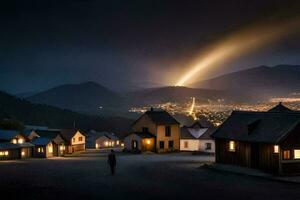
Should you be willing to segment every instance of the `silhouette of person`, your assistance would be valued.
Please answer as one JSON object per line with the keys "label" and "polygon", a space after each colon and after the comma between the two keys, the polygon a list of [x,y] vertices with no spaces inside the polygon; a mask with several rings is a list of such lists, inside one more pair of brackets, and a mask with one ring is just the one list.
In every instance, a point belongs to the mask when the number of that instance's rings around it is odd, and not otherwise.
{"label": "silhouette of person", "polygon": [[111,150],[111,151],[108,156],[108,163],[110,167],[111,171],[111,174],[114,175],[115,173],[116,163],[117,165],[116,161],[116,157],[114,151],[115,150]]}

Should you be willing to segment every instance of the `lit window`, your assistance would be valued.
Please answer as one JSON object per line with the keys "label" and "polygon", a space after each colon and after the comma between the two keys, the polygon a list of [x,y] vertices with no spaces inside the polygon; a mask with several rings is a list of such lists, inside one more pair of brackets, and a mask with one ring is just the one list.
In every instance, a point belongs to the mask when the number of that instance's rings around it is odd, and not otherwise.
{"label": "lit window", "polygon": [[21,138],[19,140],[18,138],[18,143],[21,144],[25,141]]}
{"label": "lit window", "polygon": [[13,139],[12,142],[13,144],[17,144],[17,139]]}
{"label": "lit window", "polygon": [[274,153],[279,153],[279,146],[278,145],[274,145]]}
{"label": "lit window", "polygon": [[79,141],[83,141],[83,137],[79,137],[78,140]]}
{"label": "lit window", "polygon": [[39,147],[38,150],[39,153],[43,153],[44,151],[42,147]]}
{"label": "lit window", "polygon": [[300,159],[300,150],[298,149],[296,150],[294,150],[294,159]]}
{"label": "lit window", "polygon": [[146,144],[150,145],[151,141],[148,139],[146,142]]}
{"label": "lit window", "polygon": [[4,154],[4,152],[0,152],[0,156],[3,156]]}
{"label": "lit window", "polygon": [[121,146],[124,147],[124,143],[122,143]]}
{"label": "lit window", "polygon": [[236,149],[235,145],[235,141],[230,141],[229,144],[229,151],[234,152],[235,152]]}
{"label": "lit window", "polygon": [[120,143],[118,139],[116,142],[116,145],[120,145],[118,144]]}
{"label": "lit window", "polygon": [[95,146],[97,150],[99,148],[99,146],[96,142],[96,145]]}
{"label": "lit window", "polygon": [[65,146],[63,145],[60,146],[60,151],[61,151],[65,150]]}
{"label": "lit window", "polygon": [[6,150],[4,153],[5,156],[8,156],[9,154],[8,150],[7,152]]}
{"label": "lit window", "polygon": [[53,148],[52,144],[49,144],[48,147],[48,151],[49,153],[53,153]]}
{"label": "lit window", "polygon": [[108,142],[106,140],[105,145],[106,146],[108,146]]}
{"label": "lit window", "polygon": [[21,153],[22,156],[25,156],[25,152],[23,150]]}
{"label": "lit window", "polygon": [[290,150],[284,150],[283,153],[283,159],[288,160],[286,159],[290,159]]}
{"label": "lit window", "polygon": [[73,139],[73,143],[76,141],[74,137]]}

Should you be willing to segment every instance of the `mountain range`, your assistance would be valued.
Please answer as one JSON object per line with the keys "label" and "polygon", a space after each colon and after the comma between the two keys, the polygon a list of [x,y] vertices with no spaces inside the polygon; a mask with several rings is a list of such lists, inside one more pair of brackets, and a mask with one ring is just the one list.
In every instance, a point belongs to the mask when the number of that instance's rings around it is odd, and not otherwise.
{"label": "mountain range", "polygon": [[296,65],[278,65],[273,67],[266,66],[262,66],[239,71],[232,73],[227,74],[220,76],[211,79],[198,82],[192,85],[193,87],[197,87],[209,89],[227,90],[233,91],[238,94],[245,94],[249,96],[255,97],[257,99],[267,99],[271,97],[278,96],[285,96],[300,91],[300,66]]}
{"label": "mountain range", "polygon": [[133,120],[125,118],[119,117],[102,117],[94,115],[88,115],[67,110],[47,105],[37,104],[32,103],[26,100],[17,98],[16,97],[0,91],[0,119],[10,118],[19,120],[26,124],[42,126],[47,126],[53,128],[73,128],[75,123],[76,128],[80,128],[84,130],[88,130],[93,129],[101,131],[102,130],[115,132],[119,134],[123,134],[127,132]]}
{"label": "mountain range", "polygon": [[275,96],[286,96],[292,93],[300,91],[300,66],[294,65],[278,65],[273,67],[263,66],[252,68],[231,73],[216,77],[211,79],[198,82],[192,85],[193,88],[185,87],[176,87],[170,86],[153,88],[141,89],[131,92],[121,93],[115,92],[94,82],[89,82],[78,84],[72,84],[62,85],[33,95],[26,98],[30,102],[50,105],[65,109],[69,109],[75,111],[92,114],[116,115],[123,116],[131,106],[142,106],[170,102],[177,102],[184,103],[190,100],[191,97],[196,97],[197,102],[217,101],[219,99],[223,99],[227,102],[249,102],[265,100]]}

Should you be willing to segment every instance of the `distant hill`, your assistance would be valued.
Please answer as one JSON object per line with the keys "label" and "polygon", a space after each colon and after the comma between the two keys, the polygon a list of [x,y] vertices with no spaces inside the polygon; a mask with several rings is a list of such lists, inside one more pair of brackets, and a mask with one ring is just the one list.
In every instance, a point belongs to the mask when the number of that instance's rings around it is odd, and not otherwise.
{"label": "distant hill", "polygon": [[6,118],[8,117],[20,120],[25,124],[29,124],[43,126],[48,126],[54,128],[72,128],[75,122],[77,128],[80,128],[86,130],[93,129],[101,131],[101,130],[112,131],[120,134],[128,131],[129,127],[133,120],[125,118],[117,117],[107,117],[107,118],[82,114],[70,111],[51,106],[38,104],[33,104],[26,100],[17,98],[6,93],[0,91],[0,119]]}
{"label": "distant hill", "polygon": [[193,84],[193,87],[198,87],[210,89],[217,89],[221,90],[234,91],[240,94],[246,94],[261,99],[268,98],[274,96],[280,96],[287,95],[294,92],[300,92],[300,66],[296,65],[279,65],[274,67],[262,66],[258,67],[227,74],[208,80],[203,81]]}
{"label": "distant hill", "polygon": [[85,112],[90,113],[95,113],[99,108],[103,109],[107,109],[112,108],[116,106],[120,106],[122,104],[122,100],[121,96],[105,87],[104,87],[97,83],[93,82],[87,82],[79,84],[68,84],[59,86],[36,94],[32,96],[25,98],[30,101],[30,102],[44,104],[55,106],[60,108],[69,109],[75,111]]}
{"label": "distant hill", "polygon": [[144,89],[129,93],[126,96],[130,103],[136,105],[145,105],[161,103],[170,102],[176,102],[185,103],[191,101],[191,97],[195,97],[197,100],[197,102],[208,102],[208,100],[216,101],[219,99],[226,99],[230,101],[236,100],[234,96],[229,92],[220,90],[202,89],[196,88],[180,87],[171,86],[167,87],[164,87]]}

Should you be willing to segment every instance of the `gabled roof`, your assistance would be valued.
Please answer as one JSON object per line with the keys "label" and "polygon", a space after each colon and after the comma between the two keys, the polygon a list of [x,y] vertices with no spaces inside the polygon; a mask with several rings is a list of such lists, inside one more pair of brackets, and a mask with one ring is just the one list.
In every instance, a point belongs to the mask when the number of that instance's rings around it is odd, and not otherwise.
{"label": "gabled roof", "polygon": [[282,139],[294,129],[300,122],[300,112],[257,112],[237,111],[233,111],[230,117],[217,129],[213,135],[213,137],[217,138],[228,139],[251,142],[270,143],[275,144],[280,143]]}
{"label": "gabled roof", "polygon": [[119,138],[113,133],[109,132],[105,132],[105,136],[106,136],[112,140],[118,140]]}
{"label": "gabled roof", "polygon": [[146,115],[151,119],[153,123],[158,124],[164,124],[168,125],[175,124],[179,124],[179,122],[172,116],[167,112],[162,110],[157,111],[152,109],[150,110],[145,112],[141,117],[136,120],[133,124],[136,124],[142,116]]}
{"label": "gabled roof", "polygon": [[84,135],[80,130],[76,129],[62,129],[60,132],[61,135],[63,139],[67,140],[65,141],[70,141],[75,134],[79,131],[80,133]]}
{"label": "gabled roof", "polygon": [[52,142],[52,139],[50,138],[44,137],[40,137],[35,139],[31,142],[35,145],[39,145],[43,146],[47,145]]}
{"label": "gabled roof", "polygon": [[274,107],[267,111],[270,112],[297,112],[295,111],[294,111],[285,106],[280,102],[277,106]]}
{"label": "gabled roof", "polygon": [[212,137],[211,136],[216,129],[215,127],[203,128],[205,127],[199,128],[193,128],[184,126],[184,127],[181,128],[181,139],[212,139]]}
{"label": "gabled roof", "polygon": [[10,140],[16,137],[16,136],[21,134],[20,131],[12,130],[0,130],[0,139],[3,140]]}
{"label": "gabled roof", "polygon": [[52,130],[48,129],[50,130],[36,130],[35,132],[41,137],[53,139],[62,133],[61,132],[60,130]]}

